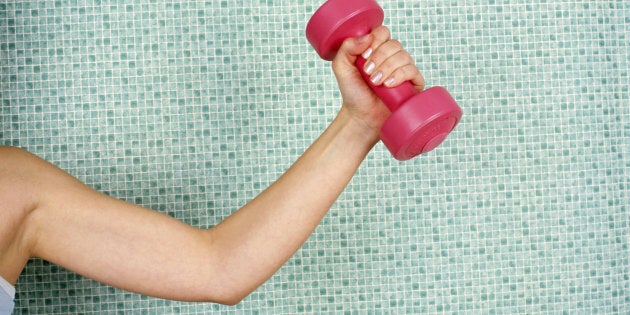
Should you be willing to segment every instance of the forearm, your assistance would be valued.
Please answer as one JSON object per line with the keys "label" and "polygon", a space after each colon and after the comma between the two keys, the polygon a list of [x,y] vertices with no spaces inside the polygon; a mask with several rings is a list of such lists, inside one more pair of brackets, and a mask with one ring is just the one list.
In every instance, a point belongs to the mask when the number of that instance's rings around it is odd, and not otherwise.
{"label": "forearm", "polygon": [[337,117],[327,129],[284,175],[257,197],[213,229],[208,231],[208,237],[212,239],[213,248],[226,257],[223,262],[225,270],[219,274],[224,275],[232,288],[241,290],[244,296],[265,281],[291,257],[309,236],[344,189],[369,151],[378,140],[378,136],[351,118],[343,108]]}

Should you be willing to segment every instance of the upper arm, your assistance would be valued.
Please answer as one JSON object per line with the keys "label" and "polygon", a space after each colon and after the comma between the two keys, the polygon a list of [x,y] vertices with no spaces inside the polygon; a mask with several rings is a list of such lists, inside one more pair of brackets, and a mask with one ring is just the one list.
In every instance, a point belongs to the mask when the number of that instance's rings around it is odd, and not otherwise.
{"label": "upper arm", "polygon": [[230,303],[228,281],[221,279],[217,269],[220,259],[211,252],[211,241],[206,232],[187,225],[166,215],[101,194],[54,166],[26,152],[21,151],[22,175],[29,184],[24,193],[32,192],[36,200],[34,208],[29,211],[21,224],[29,241],[23,250],[30,256],[44,259],[97,281],[133,292],[169,299],[211,301]]}
{"label": "upper arm", "polygon": [[29,250],[31,241],[26,229],[26,223],[30,213],[36,206],[36,199],[29,189],[30,176],[25,170],[25,157],[29,157],[25,151],[11,147],[0,146],[0,275],[12,283],[16,281],[30,256]]}

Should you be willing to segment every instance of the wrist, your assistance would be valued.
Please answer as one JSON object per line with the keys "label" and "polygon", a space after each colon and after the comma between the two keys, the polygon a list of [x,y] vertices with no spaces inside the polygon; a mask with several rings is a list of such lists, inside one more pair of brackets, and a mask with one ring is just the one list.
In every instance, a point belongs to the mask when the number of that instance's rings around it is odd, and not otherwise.
{"label": "wrist", "polygon": [[333,123],[337,123],[342,126],[343,130],[348,137],[347,141],[356,144],[363,145],[371,149],[379,140],[379,127],[370,125],[369,123],[353,114],[346,106],[342,106]]}

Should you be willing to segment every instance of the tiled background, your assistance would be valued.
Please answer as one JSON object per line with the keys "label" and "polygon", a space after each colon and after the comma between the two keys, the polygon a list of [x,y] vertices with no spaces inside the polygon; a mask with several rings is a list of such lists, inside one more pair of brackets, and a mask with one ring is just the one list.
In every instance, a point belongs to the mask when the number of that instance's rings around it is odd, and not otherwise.
{"label": "tiled background", "polygon": [[[17,284],[17,314],[197,313],[272,314],[322,313],[377,314],[460,313],[630,313],[629,219],[630,189],[630,1],[534,0],[530,1],[474,0],[382,0],[388,27],[415,57],[429,84],[446,86],[464,109],[465,116],[451,137],[435,151],[407,162],[398,162],[379,144],[369,156],[348,188],[304,247],[268,282],[236,307],[159,300],[112,289],[42,261],[31,261]],[[339,107],[340,99],[329,65],[315,55],[303,36],[307,20],[322,1],[286,0],[248,1],[65,0],[45,1],[8,0],[0,2],[0,144],[24,147],[55,164],[102,192],[169,214],[197,227],[211,227],[249,200],[279,176],[327,125]]]}

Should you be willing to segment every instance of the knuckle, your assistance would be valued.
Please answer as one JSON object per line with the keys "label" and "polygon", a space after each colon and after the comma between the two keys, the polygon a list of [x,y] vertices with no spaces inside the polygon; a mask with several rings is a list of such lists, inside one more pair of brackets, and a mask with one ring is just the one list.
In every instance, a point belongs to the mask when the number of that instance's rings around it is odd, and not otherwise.
{"label": "knuckle", "polygon": [[410,66],[406,67],[408,74],[411,77],[417,77],[420,79],[424,80],[424,79],[421,74],[417,67],[416,67],[412,65],[408,65]]}
{"label": "knuckle", "polygon": [[391,36],[391,32],[388,27],[384,26],[381,26],[380,29],[382,32],[385,38],[389,39]]}
{"label": "knuckle", "polygon": [[375,37],[376,38],[383,42],[387,41],[390,37],[391,36],[390,32],[388,28],[384,26],[380,26],[372,31]]}
{"label": "knuckle", "polygon": [[414,67],[413,67],[409,65],[407,66],[402,68],[402,69],[407,77],[410,78],[412,78],[416,76],[417,75],[417,71],[415,71]]}
{"label": "knuckle", "polygon": [[391,45],[399,50],[401,50],[403,49],[403,45],[402,44],[399,40],[393,39],[392,39],[389,41],[390,45]]}

